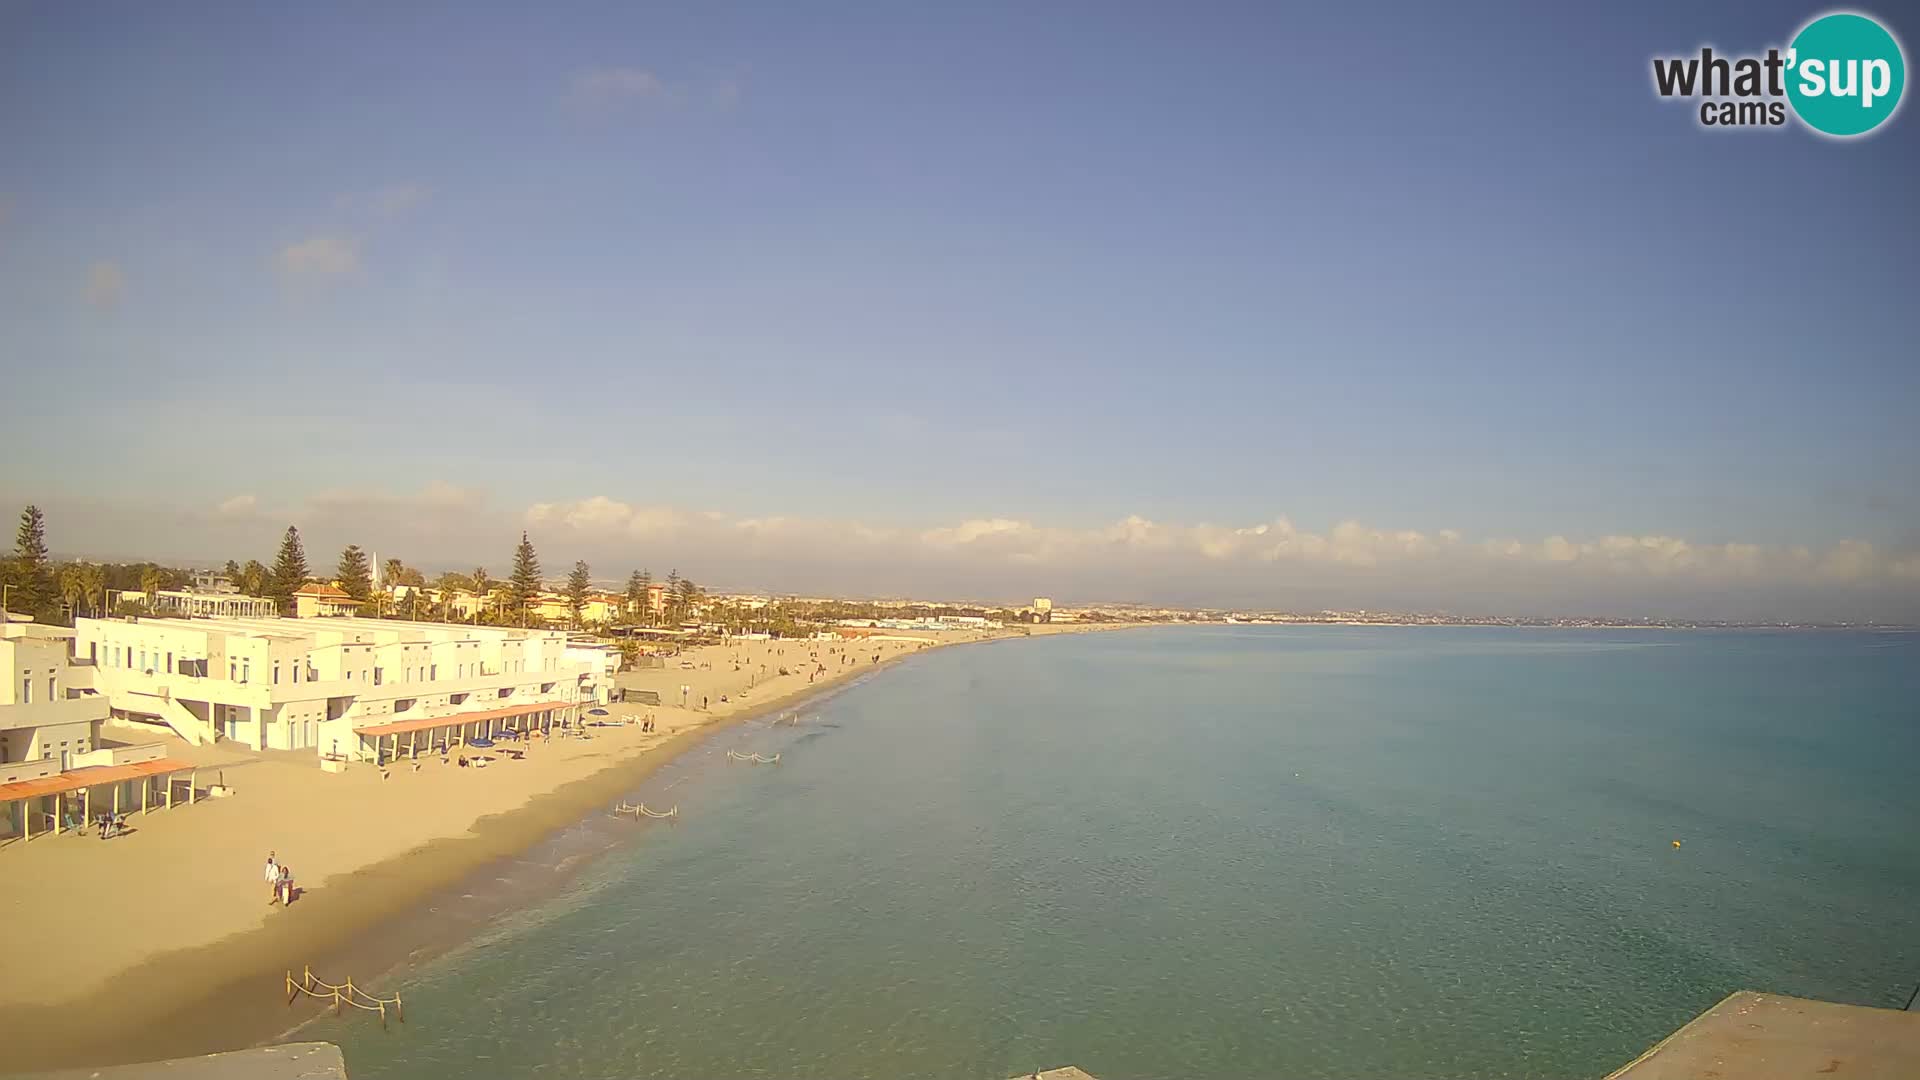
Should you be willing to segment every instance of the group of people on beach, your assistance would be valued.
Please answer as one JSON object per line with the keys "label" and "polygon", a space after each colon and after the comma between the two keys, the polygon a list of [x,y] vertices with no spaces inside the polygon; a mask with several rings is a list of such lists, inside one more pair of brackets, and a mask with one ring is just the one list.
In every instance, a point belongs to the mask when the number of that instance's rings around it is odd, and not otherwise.
{"label": "group of people on beach", "polygon": [[290,906],[295,896],[293,875],[290,868],[278,862],[275,852],[270,852],[266,859],[264,879],[270,888],[269,906],[275,905]]}

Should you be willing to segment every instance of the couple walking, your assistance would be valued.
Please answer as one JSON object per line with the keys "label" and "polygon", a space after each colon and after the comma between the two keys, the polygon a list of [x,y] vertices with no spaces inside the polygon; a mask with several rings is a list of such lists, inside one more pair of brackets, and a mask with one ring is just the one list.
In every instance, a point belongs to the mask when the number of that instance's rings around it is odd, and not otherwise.
{"label": "couple walking", "polygon": [[277,862],[275,853],[270,852],[267,858],[264,871],[264,879],[270,888],[269,906],[276,904],[290,905],[294,895],[293,875],[290,868]]}

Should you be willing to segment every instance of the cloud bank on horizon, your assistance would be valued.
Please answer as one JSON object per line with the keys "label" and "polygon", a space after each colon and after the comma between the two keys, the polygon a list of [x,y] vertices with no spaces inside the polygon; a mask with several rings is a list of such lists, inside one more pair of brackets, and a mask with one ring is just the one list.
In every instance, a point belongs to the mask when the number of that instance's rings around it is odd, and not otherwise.
{"label": "cloud bank on horizon", "polygon": [[249,492],[174,512],[118,502],[43,501],[56,553],[93,558],[151,557],[207,564],[268,557],[287,523],[301,528],[312,566],[321,573],[348,542],[432,571],[487,566],[500,573],[520,530],[530,533],[551,577],[583,558],[601,580],[614,581],[643,566],[662,576],[670,567],[715,587],[763,591],[1015,601],[1036,594],[1070,601],[1294,609],[1361,608],[1516,614],[1909,621],[1920,615],[1920,551],[1887,551],[1865,541],[1845,540],[1822,547],[1700,542],[1668,535],[1521,538],[1468,535],[1453,529],[1382,528],[1352,520],[1310,530],[1283,516],[1239,526],[1159,521],[1137,516],[1086,528],[992,516],[911,527],[826,517],[758,516],[631,502],[606,496],[498,507],[482,491],[436,483],[411,493],[339,490],[284,504],[268,504]]}

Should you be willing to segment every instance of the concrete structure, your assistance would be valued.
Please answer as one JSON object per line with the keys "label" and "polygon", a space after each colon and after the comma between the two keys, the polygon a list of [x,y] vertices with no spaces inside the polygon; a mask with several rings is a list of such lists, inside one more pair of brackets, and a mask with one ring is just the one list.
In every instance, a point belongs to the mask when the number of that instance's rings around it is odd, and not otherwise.
{"label": "concrete structure", "polygon": [[[8,622],[0,627],[0,736],[0,840],[46,835],[88,821],[93,813],[147,808],[157,801],[170,805],[174,797],[173,774],[191,768],[185,763],[165,758],[161,744],[102,747],[99,731],[108,714],[108,702],[94,691],[91,666],[73,664],[69,654],[75,631],[32,623]],[[156,800],[155,782],[167,785]]]}
{"label": "concrete structure", "polygon": [[1607,1080],[1697,1080],[1708,1076],[1731,1080],[1783,1080],[1829,1076],[1851,1080],[1910,1080],[1920,1076],[1920,1012],[1838,1004],[1743,991],[1733,994],[1653,1047],[1639,1058],[1611,1074]]}
{"label": "concrete structure", "polygon": [[63,771],[97,747],[97,727],[107,716],[107,704],[93,693],[90,669],[76,670],[69,660],[74,631],[35,623],[9,622],[0,625],[0,671],[6,680],[0,687],[0,765],[44,761],[49,772]]}
{"label": "concrete structure", "polygon": [[294,592],[295,616],[300,618],[353,616],[361,604],[342,590],[332,585],[315,583],[307,583]]}
{"label": "concrete structure", "polygon": [[1036,597],[1033,601],[1033,610],[1037,613],[1044,615],[1052,611],[1053,603],[1050,598],[1042,597]]}
{"label": "concrete structure", "polygon": [[348,1075],[342,1053],[335,1044],[321,1042],[283,1044],[214,1054],[199,1057],[126,1065],[81,1068],[19,1075],[12,1080],[347,1080]]}
{"label": "concrete structure", "polygon": [[190,588],[194,591],[204,593],[238,593],[238,586],[222,573],[208,570],[197,570],[192,572]]}
{"label": "concrete structure", "polygon": [[279,614],[277,602],[270,598],[244,596],[233,590],[205,591],[195,590],[162,590],[150,595],[137,590],[120,590],[112,594],[109,611],[125,600],[147,604],[155,613],[191,617],[271,617]]}
{"label": "concrete structure", "polygon": [[322,619],[79,619],[74,647],[80,662],[92,666],[93,685],[118,715],[161,722],[194,744],[226,738],[255,749],[313,749],[318,754],[357,754],[356,728],[529,706],[557,714],[603,698],[612,682],[602,650],[570,643],[564,631],[335,617]]}

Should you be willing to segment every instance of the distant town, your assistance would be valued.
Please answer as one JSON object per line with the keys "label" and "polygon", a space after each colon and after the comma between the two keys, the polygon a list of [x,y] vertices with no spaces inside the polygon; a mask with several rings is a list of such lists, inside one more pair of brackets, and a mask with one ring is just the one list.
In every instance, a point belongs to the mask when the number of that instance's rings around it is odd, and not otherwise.
{"label": "distant town", "polygon": [[796,637],[835,627],[862,626],[884,630],[991,629],[1041,624],[1134,623],[1696,629],[1909,629],[1895,624],[1481,614],[1358,609],[1310,610],[1156,606],[1129,602],[1065,603],[1044,596],[1016,601],[899,597],[864,598],[711,590],[672,569],[658,581],[648,569],[634,569],[623,582],[595,576],[586,562],[576,561],[561,580],[545,576],[530,538],[524,534],[513,552],[509,577],[496,579],[483,567],[428,576],[400,560],[349,544],[331,572],[310,569],[298,529],[289,526],[271,566],[255,560],[172,567],[151,562],[107,563],[49,557],[42,514],[30,506],[22,512],[14,550],[0,560],[0,591],[8,617],[72,626],[79,617],[270,618],[348,617],[567,630],[616,638],[665,640],[740,635]]}

